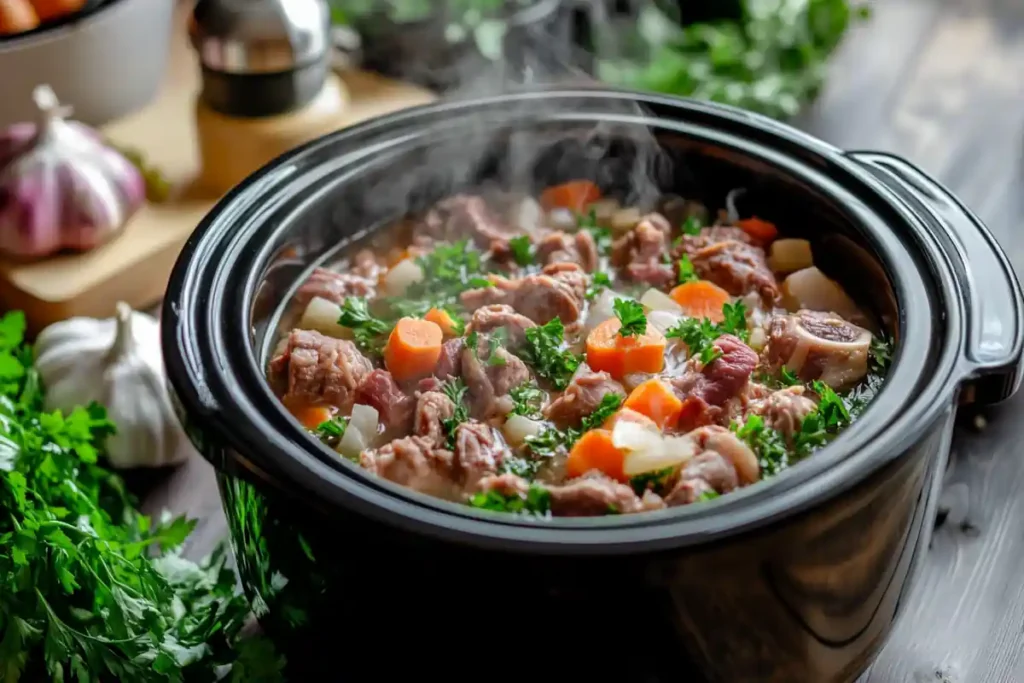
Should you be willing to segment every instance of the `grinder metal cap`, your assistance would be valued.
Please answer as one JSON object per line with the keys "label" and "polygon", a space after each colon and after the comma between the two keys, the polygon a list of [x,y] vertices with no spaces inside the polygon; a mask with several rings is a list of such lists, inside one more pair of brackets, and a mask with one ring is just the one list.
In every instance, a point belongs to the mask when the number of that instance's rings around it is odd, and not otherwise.
{"label": "grinder metal cap", "polygon": [[198,55],[203,72],[203,100],[214,109],[236,116],[264,116],[284,113],[304,104],[314,97],[322,88],[330,59],[330,13],[325,0],[198,0],[190,18],[189,31],[191,42]]}

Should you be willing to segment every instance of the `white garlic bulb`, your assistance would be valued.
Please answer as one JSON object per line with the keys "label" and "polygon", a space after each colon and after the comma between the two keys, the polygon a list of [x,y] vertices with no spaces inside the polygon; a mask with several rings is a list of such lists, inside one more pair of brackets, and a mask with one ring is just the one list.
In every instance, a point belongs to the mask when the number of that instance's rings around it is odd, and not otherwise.
{"label": "white garlic bulb", "polygon": [[99,319],[78,317],[54,323],[41,332],[35,344],[37,368],[46,390],[45,408],[66,411],[95,402],[105,406],[118,431],[107,440],[107,456],[115,468],[158,467],[179,463],[188,457],[192,449],[174,413],[166,390],[158,323],[152,316],[133,311],[126,303],[117,303],[115,319]]}

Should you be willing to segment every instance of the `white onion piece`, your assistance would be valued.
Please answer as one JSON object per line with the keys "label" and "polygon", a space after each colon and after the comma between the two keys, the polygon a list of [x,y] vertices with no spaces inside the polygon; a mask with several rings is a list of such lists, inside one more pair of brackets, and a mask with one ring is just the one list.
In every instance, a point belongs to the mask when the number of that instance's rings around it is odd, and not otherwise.
{"label": "white onion piece", "polygon": [[562,208],[556,208],[548,212],[547,221],[549,225],[552,229],[566,231],[576,231],[578,228],[578,220],[576,216],[570,209]]}
{"label": "white onion piece", "polygon": [[351,338],[351,332],[346,328],[338,324],[338,320],[341,314],[341,309],[339,305],[320,297],[313,297],[307,305],[298,323],[299,329],[316,331],[328,336],[339,338]]}
{"label": "white onion piece", "polygon": [[664,310],[655,310],[647,313],[647,321],[649,325],[664,335],[670,329],[679,324],[683,317],[682,312],[672,312]]}
{"label": "white onion piece", "polygon": [[623,420],[616,423],[612,435],[613,443],[616,447],[627,451],[623,461],[623,473],[630,477],[683,465],[700,451],[695,441],[687,435],[679,436],[664,436],[656,429],[640,424]]}
{"label": "white onion piece", "polygon": [[767,342],[767,335],[765,329],[762,327],[756,327],[750,330],[749,339],[749,346],[755,351],[760,352],[765,346]]}
{"label": "white onion piece", "polygon": [[423,280],[425,276],[421,267],[411,257],[401,261],[389,270],[385,276],[383,283],[385,292],[390,296],[398,297],[405,295],[410,286]]}
{"label": "white onion piece", "polygon": [[350,424],[341,440],[335,449],[337,453],[348,459],[357,459],[363,451],[369,448],[370,442],[360,430],[353,429]]}
{"label": "white onion piece", "polygon": [[791,311],[803,309],[834,312],[849,321],[862,319],[862,315],[854,302],[840,285],[826,276],[815,266],[792,273],[784,280],[782,288],[784,305]]}
{"label": "white onion piece", "polygon": [[508,214],[508,219],[510,224],[523,230],[529,233],[537,232],[541,228],[544,221],[544,210],[537,201],[532,197],[527,196],[515,201]]}
{"label": "white onion piece", "polygon": [[780,273],[789,273],[813,266],[813,256],[810,242],[802,239],[786,238],[776,240],[772,243],[768,260],[768,264],[773,271]]}
{"label": "white onion piece", "polygon": [[505,423],[502,430],[508,444],[514,447],[520,446],[525,442],[527,437],[539,435],[544,429],[544,425],[540,422],[521,415],[511,415]]}
{"label": "white onion piece", "polygon": [[746,188],[738,188],[729,192],[726,198],[726,208],[728,219],[730,224],[734,224],[741,218],[735,203],[737,198],[746,193]]}
{"label": "white onion piece", "polygon": [[376,436],[378,432],[379,412],[371,406],[360,404],[355,404],[353,408],[346,433],[354,429],[362,433],[368,442],[373,440]]}
{"label": "white onion piece", "polygon": [[643,295],[639,302],[650,311],[665,311],[682,315],[683,309],[667,294],[655,288],[649,288]]}
{"label": "white onion piece", "polygon": [[591,304],[588,311],[586,322],[584,326],[584,335],[589,334],[589,332],[603,322],[615,316],[614,307],[614,303],[616,299],[623,299],[632,300],[632,298],[609,289],[605,289],[599,294]]}
{"label": "white onion piece", "polygon": [[612,215],[610,227],[614,233],[623,233],[632,229],[640,222],[642,215],[639,208],[634,207],[629,207],[617,211]]}

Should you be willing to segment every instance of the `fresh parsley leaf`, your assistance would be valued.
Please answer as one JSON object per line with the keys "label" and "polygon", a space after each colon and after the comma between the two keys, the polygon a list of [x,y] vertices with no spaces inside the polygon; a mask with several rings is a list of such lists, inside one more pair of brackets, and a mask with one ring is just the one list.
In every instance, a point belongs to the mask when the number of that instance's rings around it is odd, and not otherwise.
{"label": "fresh parsley leaf", "polygon": [[512,414],[520,415],[532,419],[542,419],[541,411],[545,398],[545,393],[533,382],[526,382],[510,390],[510,396],[514,403]]}
{"label": "fresh parsley leaf", "polygon": [[678,339],[685,344],[691,356],[699,356],[705,366],[716,358],[713,344],[722,334],[731,334],[746,342],[750,336],[746,328],[746,310],[742,301],[731,304],[727,303],[723,307],[724,319],[722,323],[714,323],[707,319],[686,318],[666,332],[666,337]]}
{"label": "fresh parsley leaf", "polygon": [[453,416],[442,420],[442,426],[446,435],[446,443],[449,450],[454,450],[456,433],[459,426],[469,420],[469,413],[464,401],[468,389],[461,378],[453,378],[442,385],[442,392],[451,400],[455,407]]}
{"label": "fresh parsley leaf", "polygon": [[521,267],[525,267],[531,264],[533,258],[530,238],[524,235],[511,238],[509,244],[515,262]]}
{"label": "fresh parsley leaf", "polygon": [[316,435],[322,440],[326,442],[333,442],[339,440],[343,437],[348,424],[348,417],[336,416],[317,426],[315,430]]}
{"label": "fresh parsley leaf", "polygon": [[578,440],[579,436],[586,432],[601,426],[618,410],[622,403],[622,397],[616,394],[605,394],[597,408],[589,415],[583,418],[579,432],[580,433],[571,440],[570,446],[574,444]]}
{"label": "fresh parsley leaf", "polygon": [[746,343],[749,339],[749,332],[747,328],[746,313],[746,309],[745,305],[741,300],[734,303],[727,303],[723,305],[723,311],[724,321],[719,325],[723,334],[732,334]]}
{"label": "fresh parsley leaf", "polygon": [[801,383],[799,377],[786,366],[781,366],[779,373],[779,381],[786,386],[795,386]]}
{"label": "fresh parsley leaf", "polygon": [[580,229],[584,229],[591,233],[594,239],[597,250],[600,255],[605,256],[610,252],[613,240],[612,233],[610,229],[599,226],[595,210],[592,208],[588,214],[581,214],[577,216],[577,223]]}
{"label": "fresh parsley leaf", "polygon": [[716,347],[713,344],[706,346],[701,350],[699,355],[702,365],[707,366],[719,358],[723,355],[720,349]]}
{"label": "fresh parsley leaf", "polygon": [[695,271],[694,266],[688,256],[684,254],[678,262],[678,284],[683,284],[696,281],[699,279]]}
{"label": "fresh parsley leaf", "polygon": [[475,508],[508,513],[523,514],[545,517],[549,514],[551,498],[549,491],[542,486],[532,483],[524,495],[507,494],[492,490],[480,492],[471,497],[468,502],[470,506]]}
{"label": "fresh parsley leaf", "polygon": [[457,312],[460,306],[459,295],[469,289],[487,287],[492,283],[484,277],[481,253],[466,239],[450,244],[437,244],[430,251],[415,260],[423,272],[423,278],[412,284],[402,298],[389,298],[387,302],[395,319],[402,317],[421,317],[434,307]]}
{"label": "fresh parsley leaf", "polygon": [[498,328],[492,331],[488,339],[488,350],[489,354],[487,362],[489,366],[504,366],[507,362],[505,357],[497,354],[498,349],[504,347],[508,342],[508,332],[506,328]]}
{"label": "fresh parsley leaf", "polygon": [[763,479],[773,476],[788,467],[790,463],[790,456],[785,439],[779,432],[765,425],[763,418],[758,415],[749,415],[741,425],[735,422],[730,426],[740,439],[744,440],[757,456]]}
{"label": "fresh parsley leaf", "polygon": [[871,370],[874,374],[883,375],[888,371],[892,358],[892,343],[890,339],[886,337],[873,336],[870,346],[870,359]]}
{"label": "fresh parsley leaf", "polygon": [[630,484],[634,490],[638,495],[642,495],[647,489],[657,493],[663,491],[676,471],[676,467],[669,467],[658,471],[638,475],[630,478]]}
{"label": "fresh parsley leaf", "polygon": [[370,353],[379,353],[384,346],[386,335],[390,333],[394,325],[372,316],[366,298],[348,297],[342,304],[338,324],[351,330],[356,344],[362,351]]}
{"label": "fresh parsley leaf", "polygon": [[805,417],[798,432],[794,436],[794,448],[799,457],[805,457],[827,444],[835,434],[850,423],[851,417],[847,406],[832,388],[820,381],[811,382],[811,388],[819,397],[818,407]]}
{"label": "fresh parsley leaf", "polygon": [[628,299],[615,299],[613,306],[614,311],[621,324],[619,331],[619,335],[623,337],[635,336],[639,336],[645,333],[647,328],[647,321],[644,311],[643,306],[636,302]]}
{"label": "fresh parsley leaf", "polygon": [[564,327],[560,319],[556,317],[546,324],[529,328],[525,330],[526,343],[517,351],[522,360],[532,367],[539,376],[551,382],[557,390],[564,390],[581,363],[580,358],[564,347]]}
{"label": "fresh parsley leaf", "polygon": [[704,491],[698,498],[696,502],[703,502],[713,500],[721,496],[717,491],[711,490]]}
{"label": "fresh parsley leaf", "polygon": [[700,235],[701,231],[703,227],[702,222],[697,216],[689,216],[684,222],[681,227],[682,235],[695,236]]}
{"label": "fresh parsley leaf", "polygon": [[527,437],[526,442],[535,455],[545,457],[552,457],[561,451],[567,451],[571,449],[583,434],[604,424],[618,409],[622,403],[622,398],[615,394],[606,394],[595,410],[581,421],[579,428],[568,428],[563,431],[551,426],[536,436]]}
{"label": "fresh parsley leaf", "polygon": [[602,272],[595,272],[592,277],[590,284],[586,291],[585,296],[588,301],[592,300],[608,287],[611,286],[611,281],[608,275]]}

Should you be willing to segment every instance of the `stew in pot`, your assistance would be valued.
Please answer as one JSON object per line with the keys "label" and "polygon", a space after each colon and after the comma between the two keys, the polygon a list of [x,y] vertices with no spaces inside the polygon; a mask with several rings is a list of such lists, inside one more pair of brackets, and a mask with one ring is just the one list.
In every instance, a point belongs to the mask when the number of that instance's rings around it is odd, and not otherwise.
{"label": "stew in pot", "polygon": [[537,198],[508,195],[454,195],[387,234],[392,244],[361,249],[332,268],[318,268],[296,293],[290,332],[280,341],[269,367],[269,378],[284,404],[306,428],[340,455],[374,474],[418,491],[485,509],[545,516],[588,516],[629,513],[700,503],[773,476],[824,446],[855,419],[880,386],[892,349],[873,319],[816,266],[810,242],[781,236],[772,221],[736,214],[733,192],[715,217],[700,203],[664,197],[656,212],[621,206],[586,180],[550,187]]}

